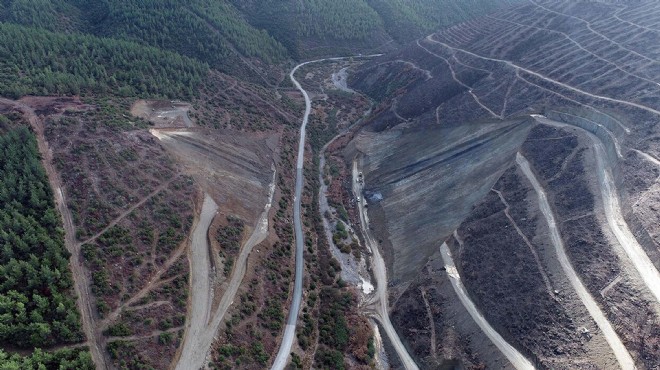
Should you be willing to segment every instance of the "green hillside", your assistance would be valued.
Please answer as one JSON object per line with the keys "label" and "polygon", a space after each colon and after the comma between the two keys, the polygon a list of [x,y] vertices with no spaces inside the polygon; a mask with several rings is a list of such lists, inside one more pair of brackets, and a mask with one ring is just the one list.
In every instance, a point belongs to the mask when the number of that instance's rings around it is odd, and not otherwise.
{"label": "green hillside", "polygon": [[327,43],[333,41],[336,46],[343,45],[342,41],[363,41],[366,46],[370,40],[375,43],[371,48],[379,46],[377,43],[387,38],[393,39],[399,43],[409,42],[434,30],[483,14],[519,0],[431,0],[308,0],[304,1],[292,0],[231,0],[235,5],[255,27],[266,29],[270,34],[287,47],[294,56],[305,55],[306,51],[302,49],[305,41],[313,40],[318,43]]}
{"label": "green hillside", "polygon": [[213,0],[148,0],[138,1],[100,0],[91,2],[83,0],[10,0],[2,2],[4,6],[0,11],[0,20],[12,23],[62,32],[83,33],[101,37],[108,37],[136,42],[175,52],[209,63],[212,67],[222,70],[229,70],[236,61],[236,56],[255,57],[269,63],[281,61],[287,57],[286,49],[264,31],[257,30],[245,21],[241,13],[228,2]]}
{"label": "green hillside", "polygon": [[502,0],[498,1],[486,0],[367,0],[370,6],[378,12],[384,23],[390,36],[399,42],[406,42],[420,37],[440,28],[446,27],[495,10],[505,5],[513,3],[518,0]]}
{"label": "green hillside", "polygon": [[208,71],[208,67],[204,64],[177,54],[129,42],[102,38],[86,35],[57,33],[20,26],[0,23],[0,95],[16,98],[27,94],[44,95],[75,95],[86,92],[128,96],[146,96],[191,97],[196,93],[196,87]]}
{"label": "green hillside", "polygon": [[87,91],[99,93],[111,92],[123,95],[190,96],[194,91],[207,63],[211,68],[259,83],[257,67],[250,61],[259,60],[262,66],[282,63],[289,59],[306,59],[313,56],[369,51],[385,44],[392,46],[410,41],[435,29],[479,15],[516,0],[337,0],[147,0],[139,1],[111,0],[2,0],[0,4],[0,51],[4,57],[0,64],[0,93],[11,96],[30,94],[76,94]]}
{"label": "green hillside", "polygon": [[[35,137],[24,125],[0,135],[0,151],[3,159],[0,163],[0,229],[0,289],[0,345],[10,345],[25,348],[39,347],[80,342],[84,340],[80,326],[80,320],[73,294],[73,283],[68,264],[69,253],[64,246],[64,236],[45,171],[41,165]],[[0,116],[0,121],[6,127],[10,120],[4,116]]]}

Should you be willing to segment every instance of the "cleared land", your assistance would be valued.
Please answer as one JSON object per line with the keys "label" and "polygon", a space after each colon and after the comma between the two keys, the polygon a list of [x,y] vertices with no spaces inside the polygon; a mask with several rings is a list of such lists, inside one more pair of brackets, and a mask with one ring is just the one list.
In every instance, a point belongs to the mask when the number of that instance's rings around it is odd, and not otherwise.
{"label": "cleared land", "polygon": [[[462,225],[456,238],[468,239],[455,257],[467,290],[485,316],[497,317],[502,312],[519,312],[517,326],[498,319],[491,320],[506,339],[534,360],[559,369],[591,363],[611,367],[614,354],[623,367],[653,368],[658,358],[657,341],[651,339],[657,331],[657,280],[660,263],[660,230],[657,226],[659,135],[660,105],[658,28],[660,13],[652,1],[621,4],[607,3],[530,1],[480,19],[453,26],[368,63],[348,77],[351,88],[369,95],[378,103],[371,118],[347,146],[346,154],[366,153],[365,174],[369,188],[365,196],[379,195],[369,205],[371,220],[383,245],[385,259],[394,265],[390,292],[395,298],[409,295],[409,289],[426,289],[433,273],[424,273],[424,279],[404,274],[427,267],[434,243],[423,230],[439,230],[426,220],[456,196],[468,205],[466,215],[443,211],[434,219],[438,225],[456,217]],[[539,204],[531,197],[528,185],[518,186],[509,171],[514,158],[501,151],[488,158],[501,160],[502,170],[494,172],[492,180],[478,180],[489,187],[470,200],[459,193],[476,182],[454,183],[454,192],[432,193],[431,188],[465,173],[445,166],[423,177],[396,177],[434,160],[433,151],[425,151],[424,138],[435,151],[447,142],[458,142],[450,133],[480,122],[493,128],[503,124],[484,121],[540,114],[583,130],[572,139],[574,129],[558,135],[536,133],[511,146],[515,150],[523,148],[547,194],[570,263],[594,307],[600,309],[600,329],[595,327],[555,255],[550,232],[544,232]],[[506,256],[497,239],[510,246],[509,255],[526,264],[504,263],[501,284],[487,281],[485,273]],[[396,146],[418,131],[426,133],[412,147],[426,155],[415,158]],[[547,333],[542,324],[554,321],[558,330],[548,338],[533,332]],[[465,147],[461,154],[469,158],[483,146]],[[440,229],[440,239],[450,238],[454,228]],[[403,178],[398,187],[405,198],[387,188]],[[445,134],[433,141],[433,131],[445,129]],[[396,313],[406,311],[395,304]],[[481,160],[474,155],[472,165]]]}

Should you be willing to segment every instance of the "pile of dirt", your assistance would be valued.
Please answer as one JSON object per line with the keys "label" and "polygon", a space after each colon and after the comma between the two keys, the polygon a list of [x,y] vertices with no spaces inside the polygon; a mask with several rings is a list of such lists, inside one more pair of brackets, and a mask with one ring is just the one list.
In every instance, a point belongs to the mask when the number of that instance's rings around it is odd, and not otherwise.
{"label": "pile of dirt", "polygon": [[132,106],[130,111],[132,115],[144,119],[153,124],[156,128],[167,127],[192,127],[193,123],[188,114],[192,107],[191,104],[183,102],[166,100],[137,100]]}
{"label": "pile of dirt", "polygon": [[277,133],[269,132],[247,133],[229,129],[214,129],[198,128],[196,129],[152,129],[151,133],[158,138],[160,142],[183,167],[185,172],[193,177],[203,190],[212,196],[221,209],[231,209],[233,213],[246,220],[248,225],[252,225],[263,210],[264,200],[268,198],[269,186],[272,180],[279,137]]}

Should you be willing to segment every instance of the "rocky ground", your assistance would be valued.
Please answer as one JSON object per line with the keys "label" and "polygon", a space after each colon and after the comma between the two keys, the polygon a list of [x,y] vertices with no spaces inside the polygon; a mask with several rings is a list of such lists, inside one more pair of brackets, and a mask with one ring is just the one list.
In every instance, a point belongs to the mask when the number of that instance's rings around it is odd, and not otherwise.
{"label": "rocky ground", "polygon": [[[658,303],[614,233],[606,216],[599,161],[610,171],[625,221],[651,262],[659,267],[656,214],[658,164],[657,124],[660,119],[658,68],[657,13],[651,1],[632,4],[534,1],[444,30],[368,63],[349,76],[350,86],[370,96],[378,103],[364,126],[346,146],[347,163],[357,156],[365,158],[368,195],[380,194],[369,205],[369,214],[389,260],[388,273],[392,296],[401,298],[393,304],[398,327],[402,332],[423,326],[406,317],[405,312],[421,312],[422,292],[416,281],[419,271],[447,237],[452,243],[457,264],[471,298],[503,337],[542,367],[565,368],[607,367],[613,359],[610,348],[573,292],[556,260],[533,190],[517,170],[510,153],[521,152],[529,159],[554,211],[570,262],[634,359],[637,367],[653,369],[658,360],[657,343],[652,339],[657,327]],[[494,132],[512,118],[540,113],[576,128],[560,131],[553,127],[537,126],[531,121],[524,129],[505,131],[508,148],[500,141],[483,139],[494,135],[467,129],[482,124]],[[441,162],[436,154],[453,147],[445,155],[448,162],[469,158],[470,169],[484,163],[491,176],[478,172],[464,178],[466,166],[429,166]],[[403,334],[420,361],[429,357],[427,342],[420,346],[418,337]],[[457,182],[442,192],[439,185],[457,178],[474,179]],[[488,156],[478,157],[478,152],[493,144]],[[453,206],[456,197],[466,208]]]}

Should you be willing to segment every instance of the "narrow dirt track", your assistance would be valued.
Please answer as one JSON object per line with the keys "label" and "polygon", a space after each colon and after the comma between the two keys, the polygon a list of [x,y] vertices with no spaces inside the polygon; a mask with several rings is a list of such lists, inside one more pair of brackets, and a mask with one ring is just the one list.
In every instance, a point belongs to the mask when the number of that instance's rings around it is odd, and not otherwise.
{"label": "narrow dirt track", "polygon": [[123,212],[119,215],[111,222],[105,227],[93,236],[84,241],[79,243],[81,246],[85,244],[93,242],[110,229],[115,226],[132,212],[141,206],[156,195],[169,186],[172,182],[178,178],[178,175],[165,182],[160,185],[149,194]]}
{"label": "narrow dirt track", "polygon": [[91,300],[90,281],[85,269],[82,265],[80,257],[80,247],[75,238],[75,228],[72,215],[66,204],[59,175],[53,164],[52,154],[45,138],[43,125],[32,108],[20,102],[7,99],[0,97],[0,103],[9,105],[22,112],[28,120],[37,137],[38,147],[42,157],[42,162],[48,176],[50,185],[54,192],[56,206],[62,218],[65,234],[65,245],[71,254],[70,261],[75,292],[77,296],[77,304],[81,314],[82,327],[89,344],[92,359],[97,369],[102,370],[109,369],[111,362],[107,354],[103,349],[103,341],[102,334],[96,331],[95,318],[95,310],[92,305]]}
{"label": "narrow dirt track", "polygon": [[206,195],[199,222],[193,233],[191,257],[191,310],[188,315],[189,323],[186,328],[179,358],[175,368],[182,370],[200,369],[206,365],[208,354],[219,327],[227,311],[233,303],[236,294],[242,282],[247,270],[247,260],[253,248],[268,237],[269,214],[275,189],[276,172],[274,173],[268,200],[252,234],[242,247],[233,269],[230,280],[217,308],[212,310],[212,277],[208,240],[208,229],[217,210],[217,206],[210,196]]}
{"label": "narrow dirt track", "polygon": [[472,318],[482,331],[500,351],[515,368],[519,370],[531,370],[535,369],[531,362],[524,357],[519,351],[512,346],[493,328],[479,311],[467,293],[456,268],[447,243],[443,243],[440,249],[445,268],[450,279],[453,288],[459,299]]}
{"label": "narrow dirt track", "polygon": [[357,202],[360,219],[360,224],[364,238],[369,250],[372,252],[372,267],[374,275],[376,288],[376,294],[373,298],[372,303],[376,304],[376,313],[375,317],[382,325],[396,352],[404,367],[409,370],[417,370],[419,368],[408,352],[391,322],[389,315],[387,285],[387,275],[385,263],[380,253],[378,244],[369,231],[369,221],[366,208],[365,209],[366,200],[361,195],[363,186],[358,182],[358,170],[357,161],[353,162],[352,176],[353,192],[356,197],[360,197],[360,201]]}
{"label": "narrow dirt track", "polygon": [[422,287],[421,292],[422,298],[425,304],[426,309],[430,327],[431,335],[430,346],[430,350],[431,356],[435,359],[437,359],[437,347],[436,328],[432,310],[431,306],[428,300],[426,290]]}
{"label": "narrow dirt track", "polygon": [[[656,268],[642,247],[632,233],[628,225],[623,216],[616,187],[612,175],[610,167],[606,162],[607,154],[604,146],[598,137],[583,129],[594,145],[596,161],[596,170],[601,187],[602,200],[607,221],[621,248],[632,264],[641,276],[643,282],[655,298],[657,302],[660,302],[660,273]],[[551,120],[541,116],[532,116],[540,123],[557,127],[576,127],[565,123]],[[643,156],[648,159],[653,157],[647,156]]]}
{"label": "narrow dirt track", "polygon": [[451,74],[454,81],[468,90],[468,92],[473,98],[478,105],[485,110],[491,115],[496,118],[503,119],[502,115],[496,113],[481,102],[477,95],[473,93],[472,88],[459,79],[456,73],[449,60],[438,54],[431,51],[427,48],[422,45],[418,39],[416,44],[422,49],[428,53],[444,61],[448,66]]}
{"label": "narrow dirt track", "polygon": [[528,0],[533,4],[539,8],[551,13],[561,16],[574,19],[584,23],[589,31],[595,35],[610,43],[615,45],[621,49],[629,53],[634,54],[652,63],[659,63],[659,61],[651,57],[641,54],[634,50],[628,48],[616,41],[599,32],[593,28],[591,22],[588,21],[579,17],[567,14],[550,9],[544,6],[533,0]]}
{"label": "narrow dirt track", "polygon": [[552,29],[525,24],[489,15],[488,18],[498,21],[516,25],[522,27],[533,29],[540,30],[554,34],[560,35],[568,41],[573,44],[579,49],[587,53],[604,62],[623,73],[636,78],[652,83],[658,83],[655,81],[636,74],[629,72],[622,66],[585,48],[581,43],[575,40],[568,35],[564,32],[553,30]]}
{"label": "narrow dirt track", "polygon": [[502,192],[495,189],[490,189],[497,194],[501,201],[505,206],[505,215],[516,231],[523,240],[528,247],[530,251],[534,258],[538,270],[541,275],[543,280],[546,287],[546,290],[551,297],[554,297],[554,289],[537,252],[533,245],[528,238],[520,228],[516,222],[513,218],[510,213],[510,205],[506,200]]}
{"label": "narrow dirt track", "polygon": [[612,326],[573,268],[566,253],[562,238],[558,230],[554,213],[548,201],[544,189],[532,171],[529,163],[525,157],[518,153],[516,160],[519,167],[532,185],[538,197],[539,206],[545,218],[549,228],[551,240],[554,246],[559,261],[564,273],[570,282],[578,296],[597,325],[602,332],[615,355],[620,367],[626,370],[630,370],[635,369],[634,361],[628,351],[625,347]]}

